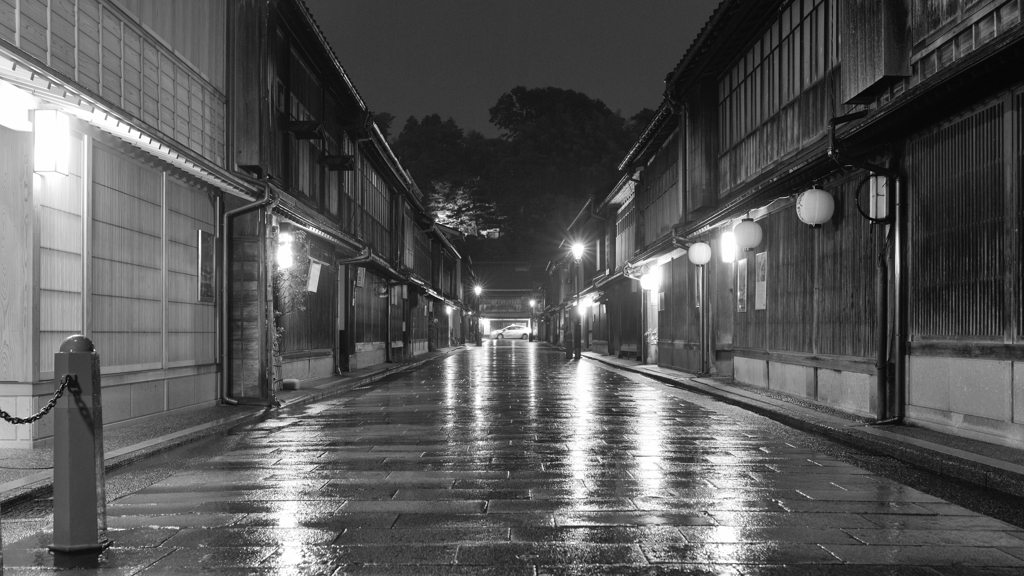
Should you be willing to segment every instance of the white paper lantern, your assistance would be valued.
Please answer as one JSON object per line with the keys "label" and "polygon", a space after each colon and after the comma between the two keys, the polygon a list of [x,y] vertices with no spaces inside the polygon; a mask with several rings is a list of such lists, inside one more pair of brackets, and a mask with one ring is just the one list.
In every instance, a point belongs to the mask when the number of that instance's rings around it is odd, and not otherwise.
{"label": "white paper lantern", "polygon": [[733,232],[735,236],[737,246],[742,250],[751,251],[759,245],[763,237],[762,227],[751,218],[744,218],[734,228]]}
{"label": "white paper lantern", "polygon": [[834,211],[835,204],[832,195],[824,190],[816,188],[812,188],[800,194],[797,199],[796,204],[797,214],[800,220],[813,228],[820,228],[822,224],[828,221],[831,217]]}
{"label": "white paper lantern", "polygon": [[688,249],[687,252],[690,262],[698,266],[702,266],[708,263],[711,258],[711,248],[709,244],[702,242],[692,244]]}

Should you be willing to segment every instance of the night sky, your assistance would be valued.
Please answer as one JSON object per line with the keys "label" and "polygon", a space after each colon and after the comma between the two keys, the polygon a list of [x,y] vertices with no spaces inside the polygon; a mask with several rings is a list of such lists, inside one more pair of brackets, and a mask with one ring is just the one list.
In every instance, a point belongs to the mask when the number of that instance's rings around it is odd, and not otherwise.
{"label": "night sky", "polygon": [[418,118],[433,113],[454,118],[461,127],[496,137],[498,131],[490,125],[488,110],[502,94],[515,86],[569,88],[601,100],[627,118],[644,107],[655,108],[661,103],[665,77],[679,61],[720,0],[304,0],[372,112],[388,111],[397,117],[393,131],[397,133],[411,114]]}

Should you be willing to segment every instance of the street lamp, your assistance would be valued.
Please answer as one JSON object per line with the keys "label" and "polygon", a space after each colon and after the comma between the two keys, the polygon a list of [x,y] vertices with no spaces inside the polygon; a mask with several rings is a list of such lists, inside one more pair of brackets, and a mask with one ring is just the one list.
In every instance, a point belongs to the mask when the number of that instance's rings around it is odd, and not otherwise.
{"label": "street lamp", "polygon": [[572,245],[572,252],[576,268],[576,273],[574,277],[576,292],[576,297],[577,313],[574,323],[574,356],[577,360],[581,358],[582,344],[582,327],[581,325],[582,311],[580,299],[580,280],[582,264],[582,258],[584,251],[584,246],[577,242]]}
{"label": "street lamp", "polygon": [[475,324],[476,330],[476,338],[475,338],[477,346],[482,346],[482,337],[480,329],[480,318],[479,313],[480,305],[479,298],[484,290],[480,284],[474,286],[473,291],[477,298],[477,307],[478,313]]}

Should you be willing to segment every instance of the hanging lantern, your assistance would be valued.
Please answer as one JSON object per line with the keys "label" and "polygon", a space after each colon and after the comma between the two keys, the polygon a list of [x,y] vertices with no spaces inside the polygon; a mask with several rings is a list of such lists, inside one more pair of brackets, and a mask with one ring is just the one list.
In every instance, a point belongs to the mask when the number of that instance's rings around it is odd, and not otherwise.
{"label": "hanging lantern", "polygon": [[698,242],[693,244],[688,248],[687,252],[690,262],[698,266],[702,266],[706,264],[710,261],[712,252],[709,244],[702,242]]}
{"label": "hanging lantern", "polygon": [[822,224],[828,221],[831,217],[834,211],[835,204],[832,195],[824,190],[816,188],[812,188],[800,194],[797,199],[796,204],[797,214],[800,220],[813,228],[820,228]]}
{"label": "hanging lantern", "polygon": [[762,227],[749,217],[743,219],[735,227],[733,231],[735,238],[736,244],[741,250],[750,251],[754,250],[761,242],[763,235]]}
{"label": "hanging lantern", "polygon": [[33,120],[34,142],[34,171],[39,174],[53,176],[58,175],[67,176],[69,172],[70,145],[71,141],[69,116],[59,111],[51,109],[41,109],[35,111]]}

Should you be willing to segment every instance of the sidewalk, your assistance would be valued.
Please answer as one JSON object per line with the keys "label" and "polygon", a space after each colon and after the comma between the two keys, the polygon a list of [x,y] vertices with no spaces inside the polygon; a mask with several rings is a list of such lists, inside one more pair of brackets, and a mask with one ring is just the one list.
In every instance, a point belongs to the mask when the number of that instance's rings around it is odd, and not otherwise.
{"label": "sidewalk", "polygon": [[[157,453],[191,442],[258,418],[272,408],[242,405],[235,406],[219,405],[201,409],[157,415],[138,422],[104,429],[104,450],[106,469],[110,470]],[[53,447],[30,449],[0,449],[0,511],[50,490],[52,486]],[[410,360],[378,365],[348,372],[343,376],[335,376],[303,382],[298,390],[277,390],[277,398],[283,407],[313,402],[348,391],[365,384],[377,381],[395,373],[413,369],[456,350],[458,346],[421,355]]]}
{"label": "sidewalk", "polygon": [[730,379],[702,377],[671,369],[584,351],[583,357],[616,368],[644,375],[667,384],[712,396],[722,401],[745,408],[797,429],[821,435],[857,448],[892,457],[926,470],[1018,496],[1024,496],[1024,451],[1017,449],[955,436],[908,425],[869,426],[867,420],[803,399],[786,396],[758,388],[733,383]]}

